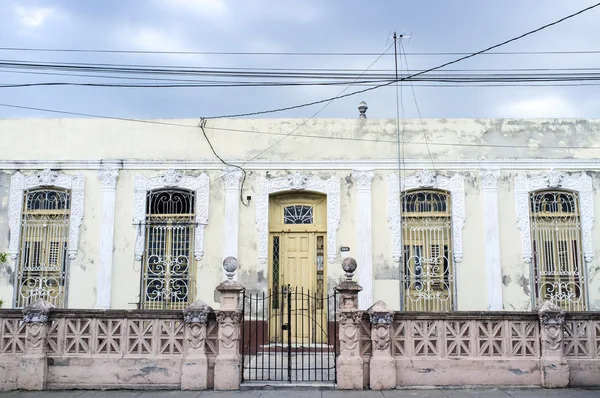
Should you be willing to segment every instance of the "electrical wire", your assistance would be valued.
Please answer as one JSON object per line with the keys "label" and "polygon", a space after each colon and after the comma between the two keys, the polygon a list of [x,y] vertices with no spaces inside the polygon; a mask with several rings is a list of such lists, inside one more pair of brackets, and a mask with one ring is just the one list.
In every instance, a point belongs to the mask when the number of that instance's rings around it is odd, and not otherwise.
{"label": "electrical wire", "polygon": [[[77,53],[102,53],[125,54],[162,54],[185,55],[209,55],[264,56],[377,56],[379,53],[371,52],[253,52],[199,51],[163,51],[141,50],[121,50],[99,49],[78,49],[44,48],[10,47],[0,47],[0,51],[29,52],[54,52]],[[557,51],[517,51],[489,52],[485,55],[552,55],[575,54],[600,54],[600,50],[561,50]],[[412,56],[457,56],[471,54],[468,52],[410,52],[405,55]]]}
{"label": "electrical wire", "polygon": [[[413,78],[432,71],[437,70],[473,57],[518,40],[560,23],[597,7],[600,6],[600,3],[596,3],[579,11],[568,15],[557,20],[525,33],[471,54],[463,56],[459,58],[408,76],[399,80],[405,80]],[[244,113],[235,115],[224,115],[209,117],[212,118],[228,118],[261,115],[269,113],[273,113],[296,109],[336,100],[363,93],[393,84],[393,82],[390,82],[346,94],[298,105],[264,111]]]}
{"label": "electrical wire", "polygon": [[[414,87],[412,80],[409,80],[409,84],[410,84],[413,97],[419,120],[421,128],[425,141],[428,154],[431,161],[432,168],[437,172],[434,160],[429,146],[428,140],[428,136],[426,132],[424,127],[423,122]],[[401,60],[403,57],[406,67],[407,73],[410,73],[407,58],[402,56],[404,52],[404,47],[402,41],[400,40],[400,52]]]}
{"label": "electrical wire", "polygon": [[240,188],[240,202],[246,207],[250,206],[249,202],[245,202],[243,198],[243,191],[245,182],[247,177],[247,173],[245,169],[237,165],[226,162],[222,157],[218,155],[207,135],[205,129],[206,119],[201,119],[198,125],[202,132],[211,150],[216,157],[225,165],[230,167],[239,169],[243,173]]}
{"label": "electrical wire", "polygon": [[[328,102],[316,112],[306,119],[292,130],[274,143],[263,150],[256,155],[242,163],[241,167],[245,165],[249,162],[258,158],[267,152],[287,138],[304,125],[319,114],[331,104],[334,101],[332,100]],[[396,43],[393,43],[382,53],[367,67],[363,73],[365,73],[383,57],[383,55]],[[341,91],[339,95],[341,95],[353,85],[360,77],[359,75],[355,81],[351,83],[345,88]],[[226,174],[222,176],[219,178],[223,178]]]}

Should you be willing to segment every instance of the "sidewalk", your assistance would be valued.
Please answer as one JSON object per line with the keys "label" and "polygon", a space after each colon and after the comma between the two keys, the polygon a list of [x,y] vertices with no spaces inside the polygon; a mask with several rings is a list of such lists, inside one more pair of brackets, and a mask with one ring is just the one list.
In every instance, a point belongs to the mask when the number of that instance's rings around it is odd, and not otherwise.
{"label": "sidewalk", "polygon": [[536,388],[519,389],[511,388],[506,389],[492,388],[484,389],[478,388],[476,389],[432,389],[377,391],[338,391],[290,390],[283,389],[271,390],[253,390],[226,392],[208,391],[117,391],[59,391],[25,392],[14,391],[0,392],[0,398],[16,397],[22,398],[121,398],[242,398],[332,398],[369,398],[373,397],[384,398],[502,398],[600,398],[600,389],[595,390],[589,389],[564,389],[552,390]]}

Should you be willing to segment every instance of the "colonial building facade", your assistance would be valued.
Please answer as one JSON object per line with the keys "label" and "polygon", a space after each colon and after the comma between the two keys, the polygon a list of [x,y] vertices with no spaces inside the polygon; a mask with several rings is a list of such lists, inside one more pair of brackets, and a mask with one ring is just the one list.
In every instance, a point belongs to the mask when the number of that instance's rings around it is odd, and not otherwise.
{"label": "colonial building facade", "polygon": [[[262,119],[209,120],[204,129],[214,148],[231,166],[216,160],[202,131],[193,120],[126,121],[81,119],[0,120],[0,133],[4,148],[0,162],[0,252],[8,253],[0,271],[0,295],[5,307],[23,307],[40,298],[62,308],[183,309],[196,299],[215,304],[214,287],[223,279],[222,260],[230,255],[239,259],[238,280],[251,293],[277,291],[288,285],[325,297],[342,277],[341,260],[350,256],[358,260],[356,279],[364,289],[359,295],[359,308],[366,309],[380,299],[397,311],[529,310],[549,299],[568,311],[600,310],[600,232],[593,215],[600,211],[599,176],[600,120],[405,120],[402,125],[399,162],[395,120],[347,119],[294,120]],[[272,299],[271,311],[280,305]]]}

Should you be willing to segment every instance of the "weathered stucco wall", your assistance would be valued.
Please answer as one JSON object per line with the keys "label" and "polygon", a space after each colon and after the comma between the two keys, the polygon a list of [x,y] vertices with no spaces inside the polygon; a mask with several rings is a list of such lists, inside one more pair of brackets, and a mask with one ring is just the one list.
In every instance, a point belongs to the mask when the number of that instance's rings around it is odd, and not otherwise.
{"label": "weathered stucco wall", "polygon": [[[222,279],[221,264],[224,252],[225,226],[224,188],[221,171],[194,120],[169,120],[163,122],[182,124],[186,127],[104,120],[60,119],[37,119],[33,120],[0,120],[0,136],[12,143],[0,162],[0,252],[8,248],[7,206],[10,177],[17,169],[25,174],[34,172],[36,161],[51,162],[53,168],[67,174],[85,174],[85,204],[77,257],[70,264],[68,304],[70,308],[92,308],[96,302],[101,216],[101,188],[96,169],[102,159],[122,159],[125,168],[119,172],[116,191],[115,228],[111,298],[113,308],[134,308],[139,301],[141,264],[133,259],[137,227],[133,225],[134,181],[136,175],[153,176],[166,171],[152,166],[154,161],[163,161],[189,175],[197,176],[204,172],[210,179],[209,221],[205,230],[204,257],[196,263],[197,297],[215,306],[214,286]],[[423,144],[408,144],[405,149],[406,159],[418,160],[447,178],[459,173],[464,178],[466,219],[463,229],[463,260],[455,265],[457,310],[486,310],[489,288],[486,284],[485,242],[481,184],[478,169],[439,167],[440,162],[478,161],[482,169],[488,162],[518,159],[535,163],[547,158],[558,158],[567,172],[569,162],[579,159],[598,160],[596,147],[600,147],[600,120],[486,120],[442,119],[424,121],[434,162]],[[263,165],[249,162],[243,196],[252,196],[249,208],[239,205],[239,280],[251,293],[268,289],[268,266],[259,263],[256,218],[257,181],[260,176],[280,177],[296,171],[324,179],[334,175],[340,178],[341,221],[337,234],[337,257],[334,264],[328,264],[328,288],[332,288],[341,276],[339,247],[348,246],[356,258],[358,210],[356,183],[352,176],[352,162],[394,160],[397,154],[394,120],[360,120],[320,119],[309,121],[294,133],[312,138],[291,136],[258,159]],[[498,188],[499,223],[503,305],[505,310],[531,310],[531,287],[530,266],[522,259],[521,234],[517,224],[514,179],[518,173],[539,173],[548,169],[502,170]],[[393,309],[400,309],[399,264],[392,259],[392,235],[388,218],[387,176],[398,170],[376,167],[372,184],[372,205],[373,299],[386,301]],[[267,119],[263,120],[210,120],[206,131],[218,152],[226,159],[250,159],[300,124],[302,120]],[[600,310],[600,226],[593,226],[594,258],[588,271],[589,310]],[[15,262],[11,261],[0,270],[0,296],[8,308],[13,302],[12,276]],[[424,141],[420,121],[406,120],[404,139],[410,143]],[[595,214],[600,214],[600,172],[586,171],[593,178]],[[313,170],[313,160],[322,162],[346,160],[346,167]],[[329,136],[380,141],[322,140],[314,136]],[[587,146],[583,150],[535,148],[549,146]],[[485,145],[527,145],[533,148],[486,147]],[[419,171],[408,169],[402,174],[409,177]],[[269,168],[269,161],[279,161],[278,165]],[[193,167],[194,162],[203,163],[206,167]],[[473,145],[459,147],[439,143]],[[26,131],[28,140],[20,139]]]}
{"label": "weathered stucco wall", "polygon": [[[17,160],[35,159],[54,160],[107,159],[179,159],[186,160],[215,159],[194,119],[153,120],[150,124],[100,119],[0,119],[0,135],[11,143],[11,150],[3,154],[4,159]],[[404,153],[409,159],[429,159],[430,151],[435,160],[525,158],[595,158],[600,144],[600,119],[423,119],[408,119],[403,121],[403,135],[406,145]],[[208,121],[206,131],[213,144],[224,159],[248,159],[275,143],[301,125],[293,134],[264,154],[260,159],[277,160],[366,159],[397,159],[396,122],[392,119],[314,119],[307,121],[300,119],[227,119]],[[527,148],[501,147],[485,147],[486,144],[531,147]],[[423,130],[427,131],[429,148],[424,143]],[[554,146],[559,148],[540,150],[541,146]],[[572,146],[585,147],[578,150],[563,148]],[[336,140],[318,138],[330,137],[343,138]],[[20,139],[26,131],[28,140]]]}
{"label": "weathered stucco wall", "polygon": [[[0,253],[6,253],[8,248],[8,209],[10,177],[11,173],[8,171],[0,171]],[[10,261],[4,264],[0,264],[0,297],[4,302],[3,308],[10,308],[13,290],[12,286],[12,282],[14,275],[14,263]]]}

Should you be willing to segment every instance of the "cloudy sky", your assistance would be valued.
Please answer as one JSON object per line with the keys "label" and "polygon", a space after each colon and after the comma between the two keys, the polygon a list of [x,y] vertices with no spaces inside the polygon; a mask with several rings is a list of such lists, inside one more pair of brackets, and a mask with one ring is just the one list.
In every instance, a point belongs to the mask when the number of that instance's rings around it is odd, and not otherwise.
{"label": "cloudy sky", "polygon": [[[0,0],[0,48],[133,50],[154,51],[264,53],[371,53],[362,56],[159,54],[44,52],[0,50],[0,60],[44,62],[231,68],[285,68],[350,69],[393,70],[393,48],[376,62],[378,55],[390,48],[390,31],[411,35],[403,43],[409,70],[426,69],[454,59],[457,55],[414,55],[410,53],[474,52],[538,27],[593,4],[595,0],[456,0],[452,1],[434,0],[408,1],[395,0],[120,0]],[[259,111],[311,102],[356,90],[347,86],[172,88],[52,87],[0,88],[0,103],[128,118],[188,118]],[[401,99],[404,117],[417,117],[416,103],[423,117],[600,117],[600,91],[597,86],[427,87],[415,85],[414,94],[409,84],[402,84]],[[574,51],[600,50],[600,7],[497,50],[511,52]],[[447,69],[600,68],[600,52],[593,54],[515,54],[481,55],[451,66]],[[363,99],[369,106],[368,117],[396,117],[396,97],[394,87],[386,87],[333,102],[319,113],[318,117],[357,117],[357,104]],[[0,71],[0,84],[47,82],[115,82],[115,79],[33,74],[3,67]],[[0,107],[0,117],[58,117],[52,113]],[[309,117],[324,107],[320,105],[269,115],[264,117]]]}

